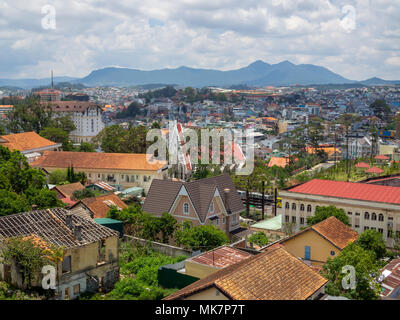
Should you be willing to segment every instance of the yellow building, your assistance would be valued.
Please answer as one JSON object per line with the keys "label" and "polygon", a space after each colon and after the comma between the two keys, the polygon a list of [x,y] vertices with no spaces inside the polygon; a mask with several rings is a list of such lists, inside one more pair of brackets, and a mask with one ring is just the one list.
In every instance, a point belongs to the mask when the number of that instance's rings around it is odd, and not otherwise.
{"label": "yellow building", "polygon": [[133,154],[82,152],[61,152],[45,151],[41,157],[34,161],[31,165],[33,167],[45,169],[48,173],[58,169],[66,169],[73,165],[75,172],[85,172],[87,178],[90,183],[94,183],[102,181],[115,185],[120,185],[125,188],[136,187],[140,187],[144,189],[147,194],[153,179],[163,179],[167,177],[167,165],[164,163],[152,163],[148,161],[145,154]]}
{"label": "yellow building", "polygon": [[326,262],[328,258],[334,258],[350,243],[354,241],[358,238],[358,233],[334,217],[330,217],[291,236],[280,241],[279,244],[283,245],[286,250],[295,256],[300,258],[307,263],[312,265],[321,266]]}
{"label": "yellow building", "polygon": [[[72,299],[87,291],[94,292],[98,291],[105,292],[112,290],[115,284],[119,279],[118,242],[119,233],[96,223],[92,220],[73,215],[64,209],[58,208],[22,213],[0,217],[0,244],[4,244],[4,240],[14,237],[29,237],[41,247],[49,243],[63,249],[62,261],[55,264],[55,296],[59,299]],[[16,267],[8,261],[0,261],[0,280],[6,281],[18,287],[23,288],[24,284],[20,273]],[[41,287],[44,275],[40,273],[32,285]]]}

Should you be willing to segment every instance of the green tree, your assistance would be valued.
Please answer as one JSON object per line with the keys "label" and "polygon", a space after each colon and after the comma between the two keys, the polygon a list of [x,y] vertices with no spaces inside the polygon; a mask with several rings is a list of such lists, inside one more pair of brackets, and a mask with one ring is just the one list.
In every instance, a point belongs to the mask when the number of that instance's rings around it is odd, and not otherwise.
{"label": "green tree", "polygon": [[220,229],[212,225],[202,225],[194,227],[190,227],[185,223],[178,227],[174,236],[175,241],[178,245],[182,245],[193,250],[199,250],[206,251],[215,248],[224,244],[229,241],[225,233]]}
{"label": "green tree", "polygon": [[40,189],[39,191],[35,190],[30,191],[28,189],[26,193],[28,196],[28,200],[30,204],[35,206],[35,209],[39,210],[44,209],[58,207],[63,207],[64,203],[57,198],[57,193],[54,191],[46,189]]}
{"label": "green tree", "polygon": [[261,247],[262,247],[268,244],[268,238],[264,232],[262,230],[251,235],[248,240],[251,243],[253,243]]}
{"label": "green tree", "polygon": [[173,235],[176,229],[177,225],[177,221],[172,215],[165,211],[159,219],[159,228],[162,234],[162,242],[164,243],[168,243],[169,241],[169,237]]}
{"label": "green tree", "polygon": [[391,109],[389,105],[387,104],[385,100],[381,99],[376,99],[370,106],[370,107],[373,111],[376,117],[377,117],[382,120],[386,121],[389,117],[391,114]]}
{"label": "green tree", "polygon": [[69,140],[69,136],[67,132],[60,128],[50,127],[46,127],[41,130],[39,134],[43,137],[47,139],[57,143],[68,144]]}
{"label": "green tree", "polygon": [[71,199],[74,200],[81,200],[87,198],[95,197],[96,196],[95,192],[89,189],[85,188],[80,190],[75,190],[72,194]]}
{"label": "green tree", "polygon": [[369,250],[375,253],[375,254],[378,259],[383,258],[386,254],[387,252],[385,242],[382,236],[382,234],[375,230],[366,230],[360,235],[356,242],[361,247],[366,250]]}
{"label": "green tree", "polygon": [[[366,250],[355,243],[351,243],[336,257],[332,259],[329,257],[327,262],[323,267],[322,273],[329,281],[325,289],[325,293],[335,296],[344,296],[350,299],[361,300],[373,300],[379,298],[380,288],[377,282],[374,281],[379,272],[379,267],[376,262],[376,257],[373,251]],[[343,278],[350,275],[349,273],[344,271],[344,266],[350,266],[355,268],[355,286],[343,287],[342,282]],[[343,282],[347,283],[346,278]]]}
{"label": "green tree", "polygon": [[49,183],[52,184],[58,185],[68,183],[66,170],[64,170],[56,169],[49,174]]}
{"label": "green tree", "polygon": [[0,189],[0,216],[4,216],[17,213],[30,211],[32,208],[31,206],[24,195],[20,195],[14,192],[2,189]]}
{"label": "green tree", "polygon": [[322,221],[332,216],[336,217],[337,219],[347,225],[350,225],[350,221],[349,218],[346,213],[343,209],[339,209],[334,206],[322,206],[316,208],[314,216],[307,217],[307,224],[309,225],[313,225]]}
{"label": "green tree", "polygon": [[79,147],[78,151],[81,152],[96,152],[95,146],[91,143],[87,142],[82,142]]}

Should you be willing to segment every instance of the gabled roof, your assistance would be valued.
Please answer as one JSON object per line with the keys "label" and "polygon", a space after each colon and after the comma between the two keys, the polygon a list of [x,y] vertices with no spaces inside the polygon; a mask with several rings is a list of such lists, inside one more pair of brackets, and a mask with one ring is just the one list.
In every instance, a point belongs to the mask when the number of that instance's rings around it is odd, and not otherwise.
{"label": "gabled roof", "polygon": [[81,152],[69,152],[49,151],[45,151],[41,157],[31,163],[31,166],[36,167],[42,167],[65,168],[72,166],[76,168],[99,169],[139,170],[154,171],[159,170],[165,166],[165,164],[159,163],[151,163],[147,161],[146,154],[113,153]]}
{"label": "gabled roof", "polygon": [[81,233],[82,237],[81,242],[76,238],[73,231],[69,229],[66,223],[67,210],[59,208],[21,213],[0,217],[0,241],[8,238],[20,236],[28,236],[33,235],[41,238],[53,244],[67,248],[73,248],[78,247],[114,236],[118,236],[118,232],[97,224],[93,221],[82,218],[78,216],[72,216],[72,220],[74,225],[79,223],[82,227]]}
{"label": "gabled roof", "polygon": [[93,218],[105,218],[108,212],[112,206],[116,206],[120,210],[128,207],[116,194],[111,194],[105,195],[83,199],[74,206],[75,208],[80,203],[84,204],[84,206],[88,208],[93,214]]}
{"label": "gabled roof", "polygon": [[49,102],[51,107],[53,111],[58,112],[58,111],[77,112],[82,112],[86,111],[89,107],[96,107],[101,109],[99,105],[93,102],[79,101],[73,100],[75,101],[57,101]]}
{"label": "gabled roof", "polygon": [[44,138],[34,132],[25,132],[23,133],[13,134],[0,136],[0,144],[8,148],[12,151],[17,150],[22,152],[25,151],[37,149],[48,147],[57,147],[61,145],[54,142]]}
{"label": "gabled roof", "polygon": [[323,196],[340,198],[357,200],[388,203],[400,204],[400,188],[396,187],[360,183],[337,181],[315,179],[285,190],[289,192]]}
{"label": "gabled roof", "polygon": [[222,198],[224,197],[224,189],[230,189],[228,200],[229,208],[232,212],[236,212],[244,210],[243,204],[239,196],[232,180],[228,174],[224,174],[219,176],[187,182],[187,183],[176,181],[154,179],[151,185],[143,207],[143,211],[156,215],[160,215],[164,212],[169,212],[182,186],[185,188],[201,222],[205,221],[210,204],[217,188]]}
{"label": "gabled roof", "polygon": [[54,187],[53,190],[55,189],[59,191],[65,198],[71,198],[72,195],[74,191],[85,189],[85,187],[79,182],[75,182],[77,183],[72,183],[63,185],[59,185]]}
{"label": "gabled roof", "polygon": [[215,287],[225,294],[229,298],[235,300],[304,300],[309,298],[329,281],[323,277],[304,263],[289,253],[283,248],[275,248],[249,258],[220,270],[184,288],[165,298],[165,300],[171,300],[182,299],[208,288]]}

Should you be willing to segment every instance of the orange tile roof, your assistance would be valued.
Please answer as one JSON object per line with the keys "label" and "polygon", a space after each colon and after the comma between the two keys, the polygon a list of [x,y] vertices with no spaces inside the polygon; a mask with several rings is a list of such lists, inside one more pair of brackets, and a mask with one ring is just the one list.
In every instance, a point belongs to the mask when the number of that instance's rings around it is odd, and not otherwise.
{"label": "orange tile roof", "polygon": [[44,138],[34,132],[26,132],[22,133],[14,134],[0,136],[0,144],[12,150],[25,151],[30,150],[47,147],[56,147],[57,143]]}
{"label": "orange tile roof", "polygon": [[85,189],[85,187],[79,182],[75,183],[72,183],[63,185],[59,185],[53,188],[54,189],[58,190],[65,198],[71,198],[72,195],[74,191],[79,190]]}
{"label": "orange tile roof", "polygon": [[314,230],[336,246],[342,250],[350,243],[358,239],[359,234],[348,226],[343,223],[335,217],[332,216],[310,227]]}
{"label": "orange tile roof", "polygon": [[[320,148],[307,147],[306,149],[307,153],[312,154],[316,153],[319,150],[321,150],[325,152],[329,156],[333,155],[335,152],[335,148],[333,147],[318,147]],[[336,153],[341,153],[341,149],[340,151],[337,147],[336,149]]]}
{"label": "orange tile roof", "polygon": [[214,286],[224,293],[229,298],[235,300],[304,300],[308,298],[326,284],[328,280],[323,277],[297,258],[290,254],[283,248],[276,248],[264,252],[222,269],[184,288],[165,298],[165,300],[170,300],[181,299],[196,293],[200,291]]}
{"label": "orange tile roof", "polygon": [[280,157],[271,157],[269,163],[268,162],[268,167],[276,166],[284,168],[285,167],[289,164],[289,160],[288,158]]}
{"label": "orange tile roof", "polygon": [[164,167],[166,165],[162,163],[151,163],[147,161],[146,154],[101,153],[91,152],[65,152],[45,151],[41,157],[31,163],[31,166],[38,167],[67,168],[72,165],[76,168],[99,169],[137,170],[156,171]]}
{"label": "orange tile roof", "polygon": [[106,195],[83,199],[80,202],[84,204],[93,214],[93,218],[106,218],[108,212],[112,206],[116,206],[119,209],[123,209],[128,207],[117,195],[113,194],[108,194]]}

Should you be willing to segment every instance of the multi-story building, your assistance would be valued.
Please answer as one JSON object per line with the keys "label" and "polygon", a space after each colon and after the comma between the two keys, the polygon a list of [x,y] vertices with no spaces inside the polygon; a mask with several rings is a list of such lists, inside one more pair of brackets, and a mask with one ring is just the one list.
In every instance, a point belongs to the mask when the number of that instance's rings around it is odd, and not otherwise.
{"label": "multi-story building", "polygon": [[308,182],[279,191],[279,195],[282,199],[282,208],[278,208],[278,213],[282,215],[282,223],[292,225],[295,231],[299,231],[301,227],[307,226],[307,217],[313,216],[317,207],[331,205],[344,210],[350,219],[350,226],[359,233],[369,229],[373,229],[379,231],[382,235],[388,247],[393,247],[396,241],[400,236],[400,188],[396,187],[359,183],[315,179]]}
{"label": "multi-story building", "polygon": [[95,183],[101,181],[124,188],[137,187],[142,187],[147,193],[153,179],[164,179],[167,175],[167,165],[163,163],[152,163],[147,160],[146,154],[130,154],[108,153],[82,152],[60,152],[48,151],[31,163],[31,166],[44,169],[49,173],[57,169],[66,169],[73,165],[75,172],[85,172],[89,183]]}
{"label": "multi-story building", "polygon": [[55,112],[56,116],[69,116],[75,125],[76,129],[70,133],[70,139],[75,142],[90,142],[105,126],[102,117],[103,110],[100,106],[92,102],[80,101],[55,101],[51,103],[52,109]]}

